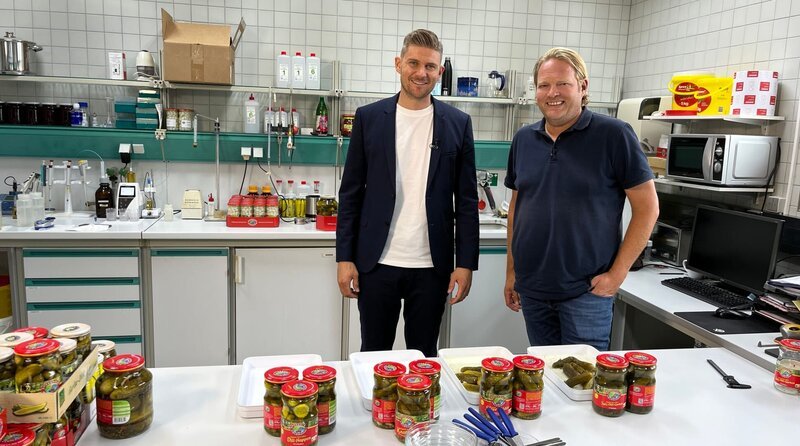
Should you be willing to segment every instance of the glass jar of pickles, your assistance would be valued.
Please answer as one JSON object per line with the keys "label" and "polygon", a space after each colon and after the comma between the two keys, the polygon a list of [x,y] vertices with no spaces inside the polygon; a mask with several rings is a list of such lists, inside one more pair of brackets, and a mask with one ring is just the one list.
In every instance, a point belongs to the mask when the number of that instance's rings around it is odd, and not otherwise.
{"label": "glass jar of pickles", "polygon": [[779,340],[779,351],[774,378],[774,385],[776,389],[782,392],[795,395],[800,394],[800,339],[784,339]]}
{"label": "glass jar of pickles", "polygon": [[480,405],[479,409],[481,414],[488,417],[487,410],[490,408],[497,410],[502,410],[510,415],[512,403],[512,382],[514,366],[512,362],[506,359],[497,357],[491,357],[483,360],[481,364],[482,368],[481,375],[479,382]]}
{"label": "glass jar of pickles", "polygon": [[13,358],[14,354],[12,349],[7,347],[0,347],[0,393],[16,393],[15,380],[16,366]]}
{"label": "glass jar of pickles", "polygon": [[281,388],[283,406],[281,413],[281,445],[286,446],[309,446],[316,445],[318,441],[318,412],[317,408],[318,386],[313,382],[301,380],[297,380],[284,384]]}
{"label": "glass jar of pickles", "polygon": [[110,358],[103,362],[103,373],[96,383],[97,419],[98,430],[103,437],[115,439],[121,439],[133,437],[147,430],[152,423],[153,415],[152,384],[152,374],[144,367],[145,361],[142,356],[134,354],[124,354]]}
{"label": "glass jar of pickles", "polygon": [[259,196],[253,199],[253,216],[259,218],[266,216],[266,201],[267,203],[266,197]]}
{"label": "glass jar of pickles", "polygon": [[628,389],[626,404],[626,410],[631,413],[642,414],[650,413],[653,409],[655,392],[656,380],[655,376],[657,361],[655,357],[649,354],[641,352],[628,352],[623,356],[628,360],[629,364],[626,376],[626,381]]}
{"label": "glass jar of pickles", "polygon": [[324,365],[320,365],[307,368],[303,371],[303,379],[307,381],[314,382],[318,387],[318,398],[317,403],[319,434],[326,434],[334,430],[336,423],[336,408],[337,406],[335,388],[336,378],[336,370],[332,367]]}
{"label": "glass jar of pickles", "polygon": [[254,200],[251,196],[246,196],[241,199],[240,210],[240,217],[248,218],[253,217],[253,208]]}
{"label": "glass jar of pickles", "polygon": [[627,399],[627,390],[626,377],[628,365],[628,360],[621,356],[613,354],[604,353],[597,356],[596,361],[596,370],[594,383],[592,405],[595,412],[601,415],[612,417],[618,417],[624,413]]}
{"label": "glass jar of pickles", "polygon": [[297,380],[299,376],[298,371],[291,367],[276,367],[266,371],[264,375],[264,383],[266,391],[264,397],[264,428],[267,433],[276,437],[281,437],[281,415],[282,405],[281,386],[286,383]]}
{"label": "glass jar of pickles", "polygon": [[23,429],[32,431],[34,434],[34,440],[31,444],[31,446],[51,446],[50,430],[51,424],[37,423],[17,423],[14,428],[17,429]]}
{"label": "glass jar of pickles", "polygon": [[372,402],[372,421],[375,426],[385,429],[394,429],[395,425],[395,413],[398,396],[397,387],[397,379],[401,376],[406,373],[406,367],[400,363],[394,362],[382,362],[374,366],[374,382]]}
{"label": "glass jar of pickles", "polygon": [[431,404],[430,420],[438,420],[440,415],[441,401],[441,385],[440,381],[441,375],[441,365],[435,361],[426,359],[412,361],[409,365],[409,369],[411,373],[423,375],[427,377],[431,380],[430,396]]}
{"label": "glass jar of pickles", "polygon": [[61,373],[63,381],[67,381],[80,364],[78,360],[76,349],[77,343],[74,339],[66,338],[55,338],[61,345],[59,349],[59,353],[61,357]]}
{"label": "glass jar of pickles", "polygon": [[0,441],[0,446],[33,446],[37,437],[35,432],[27,428],[16,426],[9,429],[5,436]]}
{"label": "glass jar of pickles", "polygon": [[174,108],[165,108],[166,120],[166,128],[171,131],[175,131],[179,129],[179,113],[178,109]]}
{"label": "glass jar of pickles", "polygon": [[33,327],[28,327],[20,328],[13,331],[19,333],[19,332],[26,333],[33,335],[34,339],[39,339],[48,338],[50,334],[46,328],[40,327]]}
{"label": "glass jar of pickles", "polygon": [[418,374],[406,374],[397,379],[398,399],[396,408],[395,427],[395,436],[401,441],[405,441],[405,436],[409,429],[418,424],[430,421],[431,403],[430,396],[431,380],[426,376]]}
{"label": "glass jar of pickles", "polygon": [[237,195],[230,196],[227,206],[227,217],[241,217],[241,196]]}
{"label": "glass jar of pickles", "polygon": [[67,439],[69,431],[69,421],[65,412],[56,422],[51,424],[50,429],[49,436],[47,445],[66,445],[68,441]]}
{"label": "glass jar of pickles", "polygon": [[50,333],[52,337],[56,337],[71,338],[77,340],[77,345],[76,349],[78,357],[79,363],[83,361],[87,356],[91,350],[91,328],[89,325],[82,323],[69,323],[57,326],[51,329]]}
{"label": "glass jar of pickles", "polygon": [[32,334],[23,332],[13,332],[11,333],[7,333],[0,335],[0,347],[13,348],[22,343],[28,341],[35,339]]}
{"label": "glass jar of pickles", "polygon": [[101,355],[102,359],[98,359],[98,366],[102,369],[102,363],[106,360],[117,355],[115,348],[116,345],[114,341],[106,340],[93,340],[91,343],[91,351],[98,347],[98,353]]}
{"label": "glass jar of pickles", "polygon": [[538,418],[541,414],[541,405],[543,388],[544,384],[543,379],[543,372],[545,364],[543,360],[533,356],[521,355],[514,358],[513,362],[514,366],[513,394],[511,414],[518,418],[530,420]]}
{"label": "glass jar of pickles", "polygon": [[56,391],[62,383],[60,354],[59,349],[61,345],[58,341],[51,339],[36,339],[24,342],[14,347],[16,369],[15,378],[18,393],[51,393]]}
{"label": "glass jar of pickles", "polygon": [[316,212],[317,210],[317,216],[326,216],[324,217],[336,216],[338,213],[338,204],[334,196],[328,195],[324,195],[318,200],[317,205]]}

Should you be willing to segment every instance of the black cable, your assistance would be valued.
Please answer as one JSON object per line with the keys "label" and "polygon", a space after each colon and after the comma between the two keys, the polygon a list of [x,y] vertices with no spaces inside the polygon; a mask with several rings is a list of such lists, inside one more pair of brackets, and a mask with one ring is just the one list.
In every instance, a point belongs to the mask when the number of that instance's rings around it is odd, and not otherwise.
{"label": "black cable", "polygon": [[[14,176],[8,175],[4,180],[4,184],[10,187],[13,187],[13,184],[17,182]],[[10,178],[12,181],[12,183],[10,185],[8,181]]]}
{"label": "black cable", "polygon": [[[260,159],[257,159],[258,166],[264,173],[268,174],[268,178],[270,182],[275,195],[279,197],[279,200],[285,200],[285,195],[280,194],[276,186],[272,177],[271,173],[266,170],[261,166]],[[279,217],[281,221],[289,223],[293,223],[295,220],[284,218],[284,216],[280,214],[280,206],[279,209]],[[288,202],[287,205],[288,207]]]}
{"label": "black cable", "polygon": [[771,186],[770,184],[773,180],[779,164],[780,162],[781,154],[780,139],[778,139],[776,154],[776,160],[772,170],[769,175],[765,189],[763,203],[762,201],[761,214],[764,214],[766,202],[768,198],[769,189]]}
{"label": "black cable", "polygon": [[245,160],[245,165],[244,172],[242,180],[239,191],[239,195],[242,195],[243,186],[246,178],[247,173],[247,169],[249,161],[250,160]]}

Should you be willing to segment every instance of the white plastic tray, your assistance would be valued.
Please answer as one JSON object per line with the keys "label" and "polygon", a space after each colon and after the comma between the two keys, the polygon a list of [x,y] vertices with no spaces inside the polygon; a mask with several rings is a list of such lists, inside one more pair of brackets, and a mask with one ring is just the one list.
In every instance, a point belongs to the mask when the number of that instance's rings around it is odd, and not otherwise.
{"label": "white plastic tray", "polygon": [[264,391],[264,374],[268,369],[276,367],[294,367],[302,376],[302,371],[309,366],[322,364],[322,359],[320,355],[312,354],[304,354],[302,355],[266,356],[258,357],[249,357],[244,360],[242,370],[237,401],[237,414],[243,418],[263,418]]}
{"label": "white plastic tray", "polygon": [[545,361],[544,375],[569,398],[574,401],[592,401],[593,389],[578,390],[568,387],[565,382],[567,378],[562,369],[554,368],[551,365],[560,359],[568,356],[572,356],[580,360],[593,364],[596,362],[596,356],[601,352],[589,345],[578,344],[574,345],[541,346],[528,348],[528,354],[535,356]]}
{"label": "white plastic tray", "polygon": [[362,403],[365,409],[371,412],[372,408],[372,391],[374,384],[374,368],[376,364],[386,361],[391,361],[400,363],[407,367],[409,362],[424,358],[424,354],[418,350],[394,350],[391,351],[355,352],[350,354],[349,358],[360,390]]}
{"label": "white plastic tray", "polygon": [[443,349],[439,350],[439,355],[442,360],[444,372],[458,389],[466,402],[472,405],[479,405],[479,396],[478,392],[471,392],[465,389],[455,374],[463,367],[468,366],[475,366],[480,367],[482,360],[488,357],[500,357],[512,360],[514,356],[506,347],[497,346],[489,347],[474,347]]}

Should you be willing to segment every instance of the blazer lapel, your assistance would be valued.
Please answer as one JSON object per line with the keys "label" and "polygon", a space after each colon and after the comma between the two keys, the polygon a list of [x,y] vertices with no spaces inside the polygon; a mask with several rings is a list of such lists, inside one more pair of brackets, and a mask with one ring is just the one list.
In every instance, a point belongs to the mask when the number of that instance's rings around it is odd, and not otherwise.
{"label": "blazer lapel", "polygon": [[385,134],[381,136],[386,138],[386,148],[385,153],[387,164],[387,171],[389,175],[390,186],[393,191],[396,187],[396,113],[398,94],[394,98],[387,106],[384,110],[384,125],[380,128],[385,129]]}
{"label": "blazer lapel", "polygon": [[433,123],[433,131],[432,140],[430,148],[430,161],[426,186],[426,191],[429,189],[435,175],[441,155],[440,142],[440,135],[444,126],[444,114],[442,110],[437,109],[438,101],[433,99],[434,112]]}

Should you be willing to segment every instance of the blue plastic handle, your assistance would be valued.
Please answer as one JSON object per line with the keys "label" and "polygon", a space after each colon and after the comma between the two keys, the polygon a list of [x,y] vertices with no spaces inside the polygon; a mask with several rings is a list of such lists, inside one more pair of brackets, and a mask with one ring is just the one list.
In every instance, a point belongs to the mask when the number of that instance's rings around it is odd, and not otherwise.
{"label": "blue plastic handle", "polygon": [[500,416],[505,426],[511,437],[518,435],[518,433],[515,429],[512,422],[511,421],[508,416],[503,410],[499,410]]}
{"label": "blue plastic handle", "polygon": [[494,439],[492,436],[487,435],[478,429],[467,424],[457,419],[453,419],[452,422],[456,425],[475,434],[479,438],[484,440],[490,443],[496,440],[496,436]]}
{"label": "blue plastic handle", "polygon": [[503,423],[498,416],[497,412],[505,412],[498,408],[494,409],[490,407],[487,410],[488,415],[504,437],[510,437],[510,434]]}
{"label": "blue plastic handle", "polygon": [[[468,410],[473,415],[477,422],[481,424],[484,427],[492,432],[497,436],[502,435],[502,431],[496,427],[490,422],[485,419],[483,415],[482,415],[472,407],[469,407]],[[465,416],[466,419],[466,413]]]}
{"label": "blue plastic handle", "polygon": [[464,416],[466,420],[470,422],[474,426],[488,436],[492,437],[491,441],[495,441],[499,438],[499,434],[488,428],[476,418],[469,414],[465,414]]}

